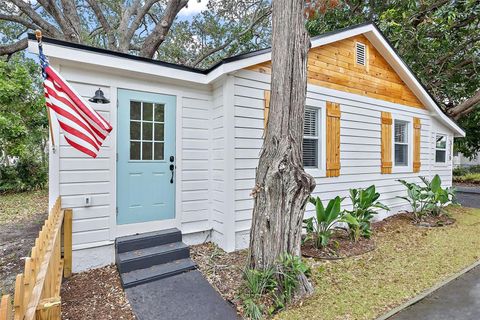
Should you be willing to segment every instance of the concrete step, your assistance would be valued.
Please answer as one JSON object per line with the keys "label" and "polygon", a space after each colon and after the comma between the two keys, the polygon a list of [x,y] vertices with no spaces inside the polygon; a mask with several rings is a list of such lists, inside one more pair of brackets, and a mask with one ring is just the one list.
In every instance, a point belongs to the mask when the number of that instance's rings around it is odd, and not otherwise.
{"label": "concrete step", "polygon": [[130,251],[116,254],[117,265],[120,272],[123,273],[129,272],[140,269],[145,269],[155,265],[167,263],[177,260],[189,258],[190,254],[188,246],[182,242],[176,242]]}
{"label": "concrete step", "polygon": [[140,234],[117,238],[116,245],[117,253],[122,253],[130,251],[142,249],[182,241],[182,236],[180,231],[176,228],[169,229],[158,231]]}
{"label": "concrete step", "polygon": [[136,286],[142,284],[169,277],[195,269],[196,265],[190,258],[186,258],[162,264],[152,266],[148,268],[136,270],[124,273],[121,273],[121,278],[122,284],[124,288],[128,288]]}

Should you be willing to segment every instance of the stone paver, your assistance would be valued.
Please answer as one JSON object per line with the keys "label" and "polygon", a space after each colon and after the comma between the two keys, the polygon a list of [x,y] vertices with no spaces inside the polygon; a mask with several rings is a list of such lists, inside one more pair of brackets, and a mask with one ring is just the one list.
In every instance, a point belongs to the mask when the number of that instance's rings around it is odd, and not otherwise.
{"label": "stone paver", "polygon": [[236,312],[233,307],[222,298],[208,282],[199,271],[195,270],[133,287],[125,290],[128,298],[136,315],[139,320],[230,320],[238,319]]}
{"label": "stone paver", "polygon": [[440,288],[422,300],[389,318],[389,320],[476,320],[480,319],[480,266],[475,268],[444,286]]}

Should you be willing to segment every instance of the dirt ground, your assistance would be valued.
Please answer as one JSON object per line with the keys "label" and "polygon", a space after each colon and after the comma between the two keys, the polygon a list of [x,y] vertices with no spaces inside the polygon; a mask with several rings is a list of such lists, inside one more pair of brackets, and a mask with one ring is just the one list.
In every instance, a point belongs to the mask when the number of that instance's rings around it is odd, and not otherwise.
{"label": "dirt ground", "polygon": [[24,266],[24,261],[22,258],[28,256],[40,229],[47,215],[48,205],[48,195],[46,191],[37,191],[11,195],[0,195],[0,294],[13,294],[15,279],[17,274],[23,272]]}
{"label": "dirt ground", "polygon": [[64,280],[61,291],[62,303],[62,320],[103,320],[112,319],[133,320],[135,318],[130,305],[121,286],[119,275],[114,265],[75,274],[71,278]]}

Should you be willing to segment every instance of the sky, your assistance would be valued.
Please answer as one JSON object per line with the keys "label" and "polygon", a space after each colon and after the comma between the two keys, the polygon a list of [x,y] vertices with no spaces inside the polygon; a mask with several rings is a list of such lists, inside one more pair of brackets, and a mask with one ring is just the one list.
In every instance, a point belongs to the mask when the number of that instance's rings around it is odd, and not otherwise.
{"label": "sky", "polygon": [[205,10],[207,7],[208,0],[201,0],[199,3],[198,0],[189,0],[188,4],[188,8],[184,8],[179,12],[178,17],[179,20],[191,20],[192,17],[203,10]]}

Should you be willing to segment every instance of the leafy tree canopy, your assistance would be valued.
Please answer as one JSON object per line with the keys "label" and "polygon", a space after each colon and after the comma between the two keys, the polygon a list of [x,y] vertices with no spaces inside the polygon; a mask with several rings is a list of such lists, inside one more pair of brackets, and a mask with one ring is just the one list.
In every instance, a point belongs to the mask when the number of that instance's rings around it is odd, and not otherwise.
{"label": "leafy tree canopy", "polygon": [[466,139],[457,139],[456,148],[469,157],[480,151],[480,131],[478,127],[480,116],[479,104],[480,100],[480,0],[462,0],[458,1],[444,0],[389,0],[383,1],[349,0],[320,16],[315,16],[308,21],[307,28],[313,36],[329,31],[368,21],[374,21],[406,62],[434,96],[446,113],[455,118],[467,133]]}

